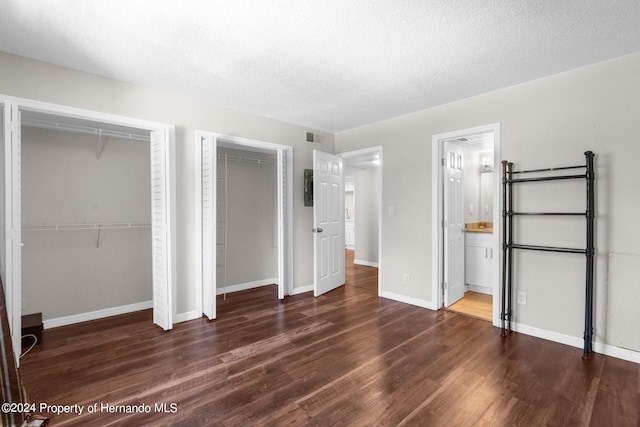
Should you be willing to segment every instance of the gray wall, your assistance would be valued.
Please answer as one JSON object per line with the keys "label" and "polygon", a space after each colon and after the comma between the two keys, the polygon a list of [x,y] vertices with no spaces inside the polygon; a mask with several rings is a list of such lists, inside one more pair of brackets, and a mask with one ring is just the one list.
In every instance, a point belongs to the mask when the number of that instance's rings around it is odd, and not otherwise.
{"label": "gray wall", "polygon": [[369,169],[360,170],[355,173],[355,210],[357,214],[355,218],[355,246],[354,259],[357,261],[363,261],[367,263],[378,263],[378,232],[379,216],[378,212],[379,206],[379,168],[367,168]]}
{"label": "gray wall", "polygon": [[[640,204],[640,193],[636,189],[640,176],[637,160],[640,156],[638,105],[640,97],[640,53],[523,84],[337,134],[336,151],[343,152],[381,145],[384,150],[382,238],[383,242],[383,290],[431,303],[432,295],[432,235],[432,180],[431,135],[501,122],[501,157],[516,163],[518,169],[584,164],[584,151],[593,150],[597,157],[597,251],[595,311],[596,341],[640,351],[637,326],[640,322],[640,310],[629,308],[640,306],[637,282],[628,271],[620,268],[623,258],[636,265],[640,262],[640,222],[636,220]],[[522,253],[517,258],[516,291],[527,291],[527,305],[515,305],[515,319],[522,325],[578,338],[582,338],[584,302],[584,256],[537,253]],[[538,243],[571,245],[584,243],[584,224],[575,220],[570,223],[560,219],[559,226],[534,221],[518,231],[521,240],[534,244]],[[537,187],[521,198],[521,206],[543,209],[555,206],[570,210],[577,206],[584,209],[584,185],[579,189],[570,186],[575,184]],[[394,216],[386,215],[388,205],[396,207]],[[403,283],[403,273],[410,273],[411,283]],[[621,262],[611,263],[611,256]]]}
{"label": "gray wall", "polygon": [[[150,223],[150,164],[149,143],[109,138],[100,159],[96,159],[97,137],[89,135],[22,127],[22,226],[50,224],[113,223]],[[152,300],[151,259],[151,228],[105,229],[101,233],[100,249],[96,249],[97,230],[23,231],[23,311],[27,313],[42,312],[44,320]]]}

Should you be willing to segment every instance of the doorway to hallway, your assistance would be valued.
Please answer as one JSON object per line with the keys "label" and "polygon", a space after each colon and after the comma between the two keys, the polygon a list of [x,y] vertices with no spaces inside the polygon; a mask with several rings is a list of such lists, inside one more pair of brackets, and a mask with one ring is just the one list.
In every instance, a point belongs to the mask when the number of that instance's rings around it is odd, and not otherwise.
{"label": "doorway to hallway", "polygon": [[356,268],[362,266],[376,269],[377,274],[377,295],[381,295],[382,287],[382,258],[381,231],[382,209],[382,176],[383,170],[382,147],[373,147],[339,154],[343,159],[344,163],[345,189],[345,229],[346,263],[351,262]]}

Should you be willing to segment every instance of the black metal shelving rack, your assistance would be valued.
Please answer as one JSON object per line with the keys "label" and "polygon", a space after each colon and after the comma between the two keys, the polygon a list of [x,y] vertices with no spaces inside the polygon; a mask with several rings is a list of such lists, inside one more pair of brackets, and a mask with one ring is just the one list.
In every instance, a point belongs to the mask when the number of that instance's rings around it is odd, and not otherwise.
{"label": "black metal shelving rack", "polygon": [[[502,165],[503,208],[502,212],[503,260],[501,299],[501,313],[502,329],[501,336],[505,337],[511,331],[512,311],[513,265],[513,250],[528,250],[552,252],[585,254],[586,260],[585,299],[585,317],[583,359],[588,359],[592,353],[593,319],[594,258],[595,252],[594,240],[595,192],[594,153],[590,151],[585,152],[586,161],[584,165],[517,171],[513,171],[513,163],[503,160]],[[586,179],[586,212],[514,212],[513,207],[513,185],[518,183],[563,180]],[[584,216],[586,220],[586,248],[574,248],[518,244],[513,242],[513,216],[526,216],[528,215],[557,216]],[[584,174],[557,175],[565,171],[574,169],[585,169]],[[528,177],[523,177],[532,173],[542,176]],[[524,176],[517,179],[513,176]],[[549,172],[554,174],[544,175]]]}

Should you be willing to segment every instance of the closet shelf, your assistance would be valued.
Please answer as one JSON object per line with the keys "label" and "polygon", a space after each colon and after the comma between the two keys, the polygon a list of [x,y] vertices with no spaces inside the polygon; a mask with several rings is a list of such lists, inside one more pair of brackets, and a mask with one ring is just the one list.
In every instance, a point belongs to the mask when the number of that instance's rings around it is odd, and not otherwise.
{"label": "closet shelf", "polygon": [[151,223],[126,222],[120,223],[90,223],[68,224],[51,224],[23,225],[22,231],[54,231],[77,230],[115,229],[138,228],[151,228]]}
{"label": "closet shelf", "polygon": [[34,128],[58,130],[63,131],[102,136],[108,136],[145,142],[151,141],[149,135],[146,131],[144,134],[140,133],[128,132],[115,129],[107,129],[69,123],[64,123],[48,120],[36,118],[31,118],[23,117],[21,123],[25,126]]}
{"label": "closet shelf", "polygon": [[251,158],[252,157],[237,156],[225,154],[221,154],[217,156],[217,160],[226,160],[242,162],[250,163],[254,164],[273,165],[277,162],[271,160]]}

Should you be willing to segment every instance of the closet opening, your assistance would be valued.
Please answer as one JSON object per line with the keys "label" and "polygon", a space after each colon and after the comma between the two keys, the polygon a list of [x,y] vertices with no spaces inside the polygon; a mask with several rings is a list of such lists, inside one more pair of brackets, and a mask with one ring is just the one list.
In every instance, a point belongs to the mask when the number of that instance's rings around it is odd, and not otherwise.
{"label": "closet opening", "polygon": [[72,121],[59,116],[23,110],[21,135],[22,231],[22,313],[27,314],[36,312],[43,313],[43,321],[46,328],[76,323],[94,317],[96,310],[114,314],[152,308],[151,210],[150,153],[150,132],[138,129],[106,126],[90,121]]}
{"label": "closet opening", "polygon": [[4,205],[2,219],[2,241],[1,264],[7,288],[12,293],[12,334],[16,348],[20,348],[21,314],[42,313],[45,329],[153,307],[153,322],[164,329],[172,329],[174,313],[174,208],[172,198],[175,186],[173,179],[173,146],[174,130],[172,126],[33,101],[10,98],[3,106],[4,137],[2,141]]}
{"label": "closet opening", "polygon": [[202,307],[202,313],[210,319],[216,318],[216,299],[232,298],[234,292],[270,285],[276,286],[279,300],[289,293],[292,274],[292,230],[291,183],[292,151],[291,147],[242,138],[197,131],[198,148],[196,153],[197,213],[196,223],[198,295],[197,305]]}

